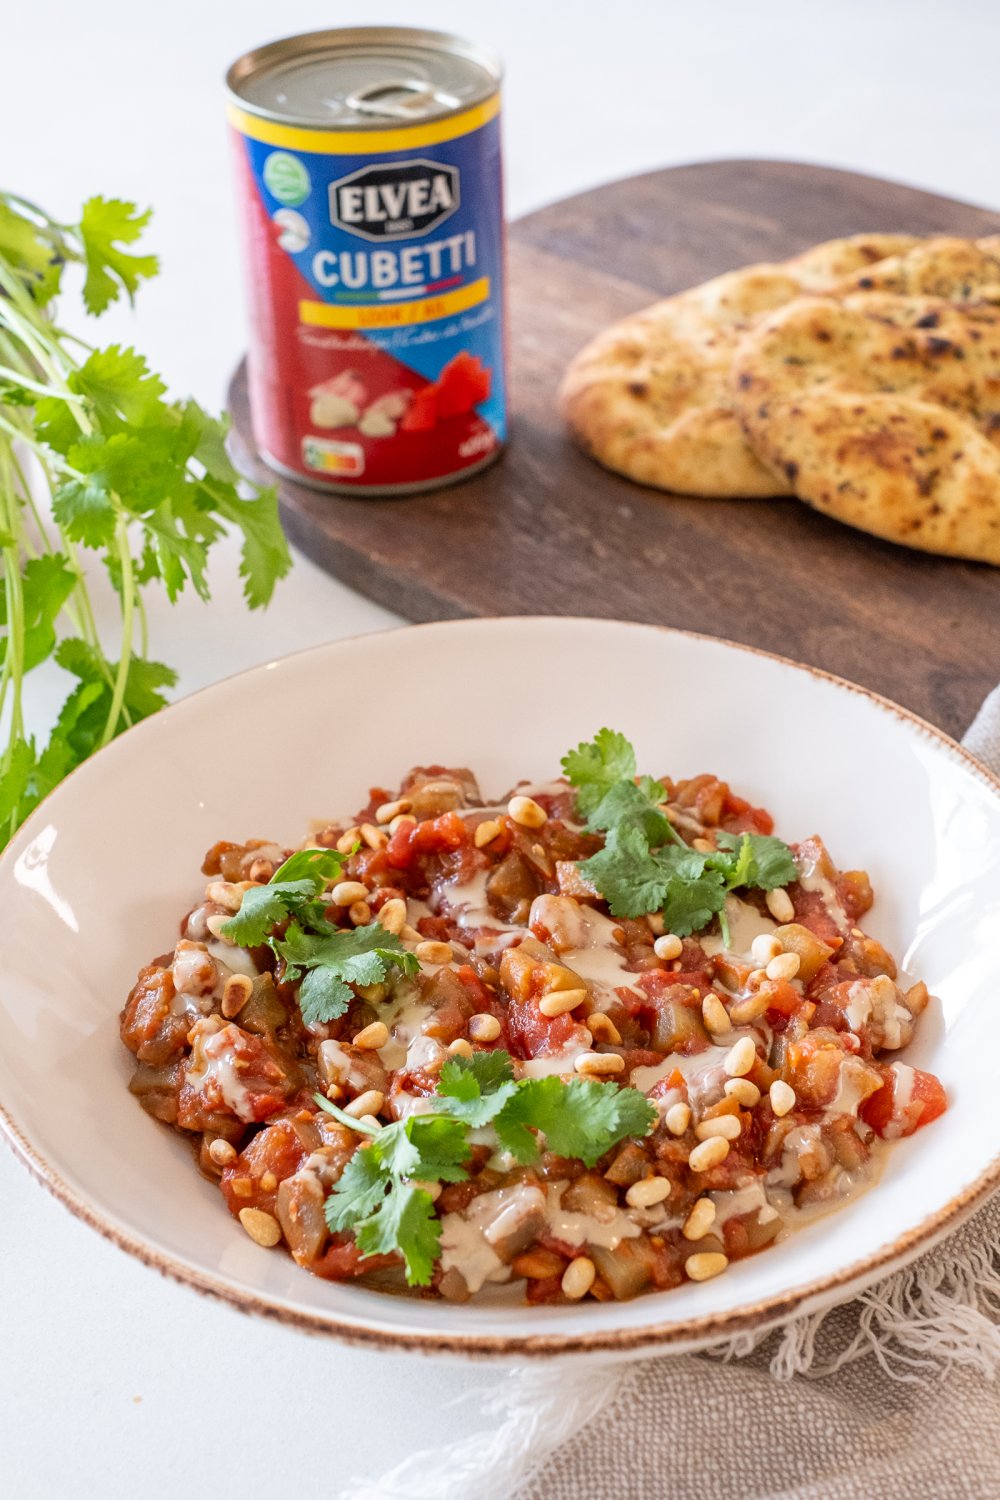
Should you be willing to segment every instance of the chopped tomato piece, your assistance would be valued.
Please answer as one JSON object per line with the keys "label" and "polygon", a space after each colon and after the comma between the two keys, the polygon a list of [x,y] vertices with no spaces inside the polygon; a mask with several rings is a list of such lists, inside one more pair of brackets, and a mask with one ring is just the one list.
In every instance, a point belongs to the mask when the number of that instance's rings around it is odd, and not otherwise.
{"label": "chopped tomato piece", "polygon": [[438,420],[438,388],[434,383],[415,392],[412,400],[400,421],[400,430],[407,432],[421,432],[433,430]]}
{"label": "chopped tomato piece", "polygon": [[897,1063],[879,1070],[883,1073],[883,1086],[863,1103],[858,1113],[882,1139],[896,1139],[909,1135],[940,1116],[947,1109],[947,1097],[942,1083],[932,1074]]}
{"label": "chopped tomato piece", "polygon": [[491,381],[490,371],[484,366],[479,358],[461,350],[443,369],[438,380],[438,397],[437,404],[439,416],[445,418],[465,414],[489,397]]}

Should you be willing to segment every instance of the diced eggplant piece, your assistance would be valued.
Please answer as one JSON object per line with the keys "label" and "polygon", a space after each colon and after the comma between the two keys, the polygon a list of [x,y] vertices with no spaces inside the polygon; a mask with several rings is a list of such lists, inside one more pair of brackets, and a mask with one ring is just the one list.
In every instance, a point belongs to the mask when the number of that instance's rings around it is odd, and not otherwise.
{"label": "diced eggplant piece", "polygon": [[613,1250],[598,1246],[589,1246],[587,1252],[617,1300],[627,1300],[637,1295],[649,1285],[652,1273],[651,1257],[644,1236],[634,1239],[625,1239]]}
{"label": "diced eggplant piece", "polygon": [[138,1064],[129,1085],[129,1091],[138,1098],[144,1109],[154,1117],[170,1125],[176,1124],[178,1107],[178,1096],[184,1065],[180,1062],[175,1064],[156,1067],[143,1063]]}
{"label": "diced eggplant piece", "polygon": [[561,1198],[561,1206],[569,1211],[595,1217],[599,1220],[608,1217],[608,1210],[614,1211],[618,1205],[618,1195],[614,1185],[595,1172],[587,1172],[577,1178],[568,1185]]}
{"label": "diced eggplant piece", "polygon": [[487,881],[486,892],[493,910],[503,917],[516,922],[527,921],[532,902],[539,891],[539,882],[530,866],[518,852],[512,850],[495,868]]}
{"label": "diced eggplant piece", "polygon": [[709,1045],[711,1040],[699,1010],[678,1000],[661,1000],[658,1004],[651,1031],[649,1047],[666,1055],[675,1051],[692,1051],[690,1044],[696,1042],[702,1047]]}
{"label": "diced eggplant piece", "polygon": [[834,950],[826,944],[809,929],[798,923],[790,923],[777,927],[774,935],[781,942],[783,951],[797,954],[800,961],[797,977],[807,984],[822,966],[832,955]]}
{"label": "diced eggplant piece", "polygon": [[272,977],[268,972],[255,977],[249,998],[238,1014],[239,1025],[245,1030],[260,1035],[271,1035],[288,1021],[288,1012],[277,994]]}
{"label": "diced eggplant piece", "polygon": [[302,1265],[310,1265],[321,1253],[328,1235],[323,1209],[325,1198],[323,1189],[317,1178],[309,1172],[303,1172],[288,1178],[280,1183],[277,1194],[275,1212],[287,1243],[296,1261]]}

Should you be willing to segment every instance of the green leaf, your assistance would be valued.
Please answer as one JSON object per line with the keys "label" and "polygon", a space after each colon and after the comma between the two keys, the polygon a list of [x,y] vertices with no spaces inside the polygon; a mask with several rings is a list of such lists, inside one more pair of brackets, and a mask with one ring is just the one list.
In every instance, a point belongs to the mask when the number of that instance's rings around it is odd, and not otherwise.
{"label": "green leaf", "polygon": [[[650,846],[667,843],[675,837],[671,823],[643,790],[632,781],[621,781],[612,785],[587,819],[587,827],[598,832],[618,828],[637,828]],[[657,783],[653,783],[654,793],[661,801],[666,791]]]}
{"label": "green leaf", "polygon": [[150,371],[145,358],[133,349],[113,345],[94,351],[80,368],[73,372],[68,382],[71,390],[86,397],[91,404],[89,413],[106,434],[127,427],[139,427],[163,422],[168,410],[162,399],[167,388],[160,376]]}
{"label": "green leaf", "polygon": [[433,1200],[427,1190],[400,1183],[387,1198],[381,1209],[372,1217],[356,1225],[355,1238],[359,1249],[367,1256],[400,1252],[403,1257],[407,1283],[411,1286],[424,1286],[430,1283],[440,1247],[441,1225],[434,1212]]}
{"label": "green leaf", "polygon": [[0,200],[0,255],[17,274],[39,306],[44,306],[58,290],[61,276],[61,262],[54,245],[43,229],[34,223],[9,202]]}
{"label": "green leaf", "polygon": [[663,902],[671,879],[671,867],[666,858],[667,851],[652,852],[641,829],[633,825],[627,825],[623,828],[613,827],[608,833],[604,847],[579,865],[580,873],[599,890],[615,916],[633,918],[657,911]]}
{"label": "green leaf", "polygon": [[157,257],[150,255],[135,255],[121,247],[135,243],[149,221],[152,211],[138,212],[134,204],[123,200],[93,197],[84,204],[79,229],[86,269],[83,297],[89,313],[99,314],[124,291],[131,302],[140,280],[156,275],[159,267]]}
{"label": "green leaf", "polygon": [[276,490],[269,488],[260,491],[255,499],[244,499],[234,492],[217,495],[218,512],[232,522],[242,533],[244,538],[241,553],[240,574],[244,581],[244,596],[250,609],[262,607],[270,601],[277,581],[289,572],[291,565],[291,557],[279,520]]}
{"label": "green leaf", "polygon": [[745,886],[768,890],[788,885],[798,879],[798,871],[794,856],[789,846],[781,840],[772,836],[745,833],[741,836],[719,831],[715,837],[719,849],[736,858],[732,869],[726,876],[730,888]]}
{"label": "green leaf", "polygon": [[593,741],[581,743],[576,749],[568,752],[561,762],[563,770],[571,785],[578,789],[578,808],[583,816],[589,815],[616,781],[633,779],[636,773],[636,759],[634,749],[623,734],[603,727],[595,735]]}
{"label": "green leaf", "polygon": [[376,922],[348,930],[330,930],[317,933],[306,932],[300,924],[292,921],[283,939],[274,941],[271,946],[288,964],[290,977],[296,977],[301,970],[325,971],[324,981],[314,980],[300,992],[300,1007],[306,1024],[328,1021],[343,1013],[346,985],[365,986],[383,981],[393,965],[406,973],[416,973],[420,966],[414,955],[405,951],[400,940]]}
{"label": "green leaf", "polygon": [[[21,568],[21,584],[24,637],[23,672],[30,671],[51,655],[56,645],[55,623],[77,580],[77,576],[65,554],[55,553],[28,560]],[[7,603],[5,582],[0,577],[0,626],[7,625]],[[5,657],[7,641],[0,638],[0,665]]]}
{"label": "green leaf", "polygon": [[0,773],[0,833],[10,825],[19,826],[27,814],[22,805],[27,796],[35,763],[35,752],[33,743],[19,736],[13,742],[8,752],[6,768]]}
{"label": "green leaf", "polygon": [[70,539],[94,549],[109,547],[114,539],[117,516],[116,508],[109,492],[106,477],[98,471],[80,478],[64,480],[55,490],[53,498],[53,515]]}
{"label": "green leaf", "polygon": [[325,1023],[336,1019],[347,1012],[355,994],[333,968],[328,966],[310,969],[303,977],[298,996],[298,1001],[302,1018],[306,1025]]}
{"label": "green leaf", "polygon": [[328,884],[338,879],[347,856],[334,849],[312,847],[294,852],[273,874],[272,883],[310,879],[315,883],[317,895]]}
{"label": "green leaf", "polygon": [[438,1107],[464,1120],[470,1127],[477,1128],[486,1124],[498,1114],[517,1089],[511,1059],[506,1052],[499,1050],[494,1052],[476,1051],[469,1057],[456,1056],[445,1062],[440,1072],[437,1091],[440,1101]]}
{"label": "green leaf", "polygon": [[369,1146],[360,1146],[350,1158],[332,1192],[326,1200],[324,1210],[327,1224],[333,1234],[350,1229],[356,1221],[367,1218],[374,1213],[384,1199],[388,1186],[387,1174],[383,1170],[378,1154]]}
{"label": "green leaf", "polygon": [[511,1126],[537,1129],[544,1135],[548,1149],[558,1155],[583,1160],[589,1168],[625,1136],[646,1136],[657,1119],[656,1109],[640,1091],[590,1079],[575,1078],[565,1082],[556,1076],[521,1081],[515,1096],[494,1123],[502,1143],[524,1161],[523,1137],[511,1131]]}
{"label": "green leaf", "polygon": [[248,948],[261,945],[274,927],[314,899],[317,893],[317,880],[311,876],[289,881],[277,881],[277,872],[270,883],[260,886],[253,886],[244,891],[239,911],[222,926],[223,935],[236,945]]}
{"label": "green leaf", "polygon": [[726,888],[722,874],[714,870],[706,870],[702,875],[688,878],[677,875],[668,880],[662,905],[662,914],[666,930],[681,937],[687,936],[706,927],[714,916],[724,910]]}

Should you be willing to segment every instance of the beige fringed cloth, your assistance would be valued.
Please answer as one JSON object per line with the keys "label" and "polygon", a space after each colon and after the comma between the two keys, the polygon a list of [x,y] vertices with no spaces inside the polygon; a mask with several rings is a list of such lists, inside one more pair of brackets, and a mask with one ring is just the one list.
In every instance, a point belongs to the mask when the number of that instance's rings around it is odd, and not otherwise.
{"label": "beige fringed cloth", "polygon": [[[700,1355],[519,1367],[498,1374],[497,1390],[484,1411],[469,1414],[470,1436],[450,1447],[416,1454],[380,1480],[362,1481],[342,1492],[345,1500],[1000,1500],[1000,1198],[998,1194],[941,1245],[848,1303],[761,1337],[748,1334]],[[985,764],[1000,773],[1000,687],[985,702],[963,743]]]}

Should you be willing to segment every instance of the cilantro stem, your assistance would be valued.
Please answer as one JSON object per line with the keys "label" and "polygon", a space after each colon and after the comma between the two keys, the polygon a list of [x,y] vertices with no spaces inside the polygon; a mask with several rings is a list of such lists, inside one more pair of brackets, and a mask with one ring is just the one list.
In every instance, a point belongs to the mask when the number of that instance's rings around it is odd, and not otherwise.
{"label": "cilantro stem", "polygon": [[380,1127],[365,1124],[361,1119],[348,1115],[325,1097],[318,1093],[314,1093],[313,1097],[315,1101],[323,1110],[337,1119],[339,1123],[356,1132],[371,1138],[377,1136],[380,1132]]}
{"label": "cilantro stem", "polygon": [[104,730],[100,740],[100,746],[106,745],[115,736],[123,707],[132,653],[134,608],[135,604],[135,581],[127,525],[124,514],[120,512],[116,524],[116,540],[118,556],[122,571],[120,595],[122,618],[121,652],[113,689],[112,700]]}

